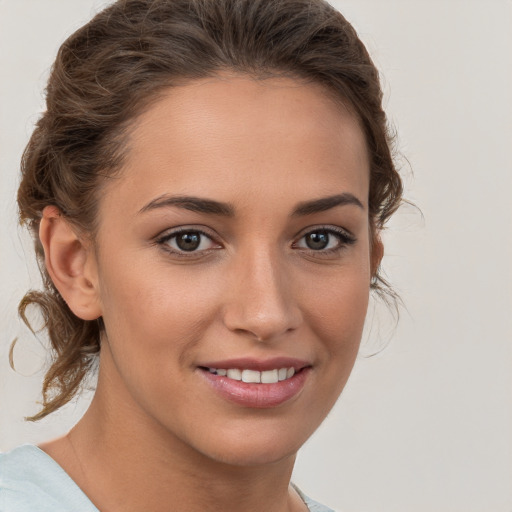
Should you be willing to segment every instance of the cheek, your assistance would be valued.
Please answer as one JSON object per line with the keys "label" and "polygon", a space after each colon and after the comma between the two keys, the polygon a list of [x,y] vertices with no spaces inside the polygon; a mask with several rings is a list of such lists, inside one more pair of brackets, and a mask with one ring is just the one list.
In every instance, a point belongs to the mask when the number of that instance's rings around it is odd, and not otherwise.
{"label": "cheek", "polygon": [[314,375],[315,382],[314,395],[310,397],[311,430],[317,429],[318,424],[314,421],[326,416],[335,404],[347,382],[353,368],[359,349],[369,298],[369,272],[362,268],[360,272],[344,272],[329,281],[329,285],[324,285],[322,291],[310,289],[305,291],[311,298],[308,306],[303,309],[308,312],[307,322],[309,331],[316,342],[315,365],[318,370]]}
{"label": "cheek", "polygon": [[368,305],[368,288],[363,286],[351,287],[343,280],[340,284],[345,287],[335,292],[325,294],[316,306],[318,314],[310,324],[317,336],[323,343],[327,357],[344,366],[346,364],[351,368],[357,354],[361,338]]}
{"label": "cheek", "polygon": [[304,290],[304,296],[310,298],[308,310],[311,317],[308,322],[330,346],[332,350],[339,350],[340,345],[353,344],[359,344],[368,306],[370,286],[370,269],[369,259],[363,255],[359,258],[355,259],[355,263],[343,266],[324,278],[317,280],[310,280],[308,286]]}
{"label": "cheek", "polygon": [[132,268],[141,268],[140,261],[138,266],[120,264],[104,268],[104,290],[103,296],[104,318],[109,350],[103,360],[106,372],[120,378],[116,387],[128,390],[130,397],[153,416],[158,416],[158,410],[173,400],[168,389],[180,387],[185,370],[191,365],[205,327],[211,317],[205,297],[193,292],[196,287],[183,275],[183,271],[171,273],[149,263],[141,266],[146,270],[136,273]]}
{"label": "cheek", "polygon": [[[196,341],[215,315],[214,287],[206,286],[207,281],[196,270],[194,278],[182,266],[175,269],[149,262],[143,263],[139,261],[136,265],[129,262],[105,266],[102,299],[105,323],[110,343],[114,347],[119,346],[127,358],[131,352],[141,363],[165,357],[166,353],[172,354],[180,351],[182,359],[194,346]],[[134,272],[134,268],[141,269]]]}
{"label": "cheek", "polygon": [[369,294],[369,271],[368,266],[362,265],[341,271],[323,286],[322,292],[309,290],[310,301],[308,323],[321,348],[318,353],[318,364],[322,369],[324,388],[326,395],[331,397],[331,401],[326,406],[330,408],[341,392],[351,372],[357,356],[361,339],[368,306]]}

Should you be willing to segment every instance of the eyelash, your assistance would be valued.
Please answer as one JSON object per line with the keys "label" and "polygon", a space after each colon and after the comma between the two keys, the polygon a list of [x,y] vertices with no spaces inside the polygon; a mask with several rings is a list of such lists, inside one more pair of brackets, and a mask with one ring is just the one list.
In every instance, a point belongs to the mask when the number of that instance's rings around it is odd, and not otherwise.
{"label": "eyelash", "polygon": [[[327,249],[321,249],[317,250],[308,248],[299,248],[302,250],[318,257],[333,255],[338,253],[350,246],[356,243],[357,239],[351,234],[342,228],[330,226],[319,226],[310,228],[299,237],[298,241],[293,243],[292,247],[297,247],[298,242],[305,238],[308,235],[321,232],[330,235],[334,235],[338,240],[338,246]],[[215,243],[214,236],[199,228],[189,227],[182,227],[169,232],[155,240],[156,244],[162,247],[163,250],[176,256],[186,258],[194,258],[203,257],[215,250],[219,248],[220,244],[214,248],[204,249],[199,251],[195,250],[189,251],[172,249],[169,245],[169,242],[181,234],[190,233],[198,234],[207,238]]]}
{"label": "eyelash", "polygon": [[181,234],[190,233],[198,234],[209,239],[214,243],[214,237],[202,229],[193,227],[184,227],[182,228],[178,228],[156,239],[155,241],[157,245],[161,246],[163,250],[176,256],[186,258],[196,258],[205,256],[213,250],[215,250],[219,247],[215,248],[205,249],[201,251],[187,251],[174,249],[169,246],[169,242]]}
{"label": "eyelash", "polygon": [[[356,243],[356,237],[342,228],[333,226],[316,226],[308,229],[300,236],[299,241],[303,239],[308,235],[315,233],[325,233],[329,235],[333,235],[338,240],[338,244],[334,247],[328,249],[314,250],[316,249],[301,248],[317,257],[336,255],[348,247]],[[296,246],[297,242],[292,245]]]}

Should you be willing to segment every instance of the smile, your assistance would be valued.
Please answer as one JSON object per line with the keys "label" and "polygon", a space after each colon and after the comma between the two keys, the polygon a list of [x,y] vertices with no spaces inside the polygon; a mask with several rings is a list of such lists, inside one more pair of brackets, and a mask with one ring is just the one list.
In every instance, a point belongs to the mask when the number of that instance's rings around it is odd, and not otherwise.
{"label": "smile", "polygon": [[249,369],[244,369],[232,368],[228,369],[212,368],[208,368],[209,372],[215,375],[226,377],[233,380],[248,383],[253,383],[272,384],[292,378],[295,374],[295,370],[292,366],[288,368],[284,367],[283,368],[260,371]]}
{"label": "smile", "polygon": [[312,370],[312,366],[309,362],[287,357],[279,357],[271,360],[261,361],[248,358],[232,359],[201,364],[197,369],[207,385],[216,395],[229,402],[247,408],[254,408],[258,409],[278,407],[296,399],[300,395],[308,380]]}

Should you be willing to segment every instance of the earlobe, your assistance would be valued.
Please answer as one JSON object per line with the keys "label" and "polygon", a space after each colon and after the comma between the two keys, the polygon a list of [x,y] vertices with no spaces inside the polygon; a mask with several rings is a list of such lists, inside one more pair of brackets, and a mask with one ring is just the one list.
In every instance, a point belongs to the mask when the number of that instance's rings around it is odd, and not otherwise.
{"label": "earlobe", "polygon": [[55,286],[73,313],[84,320],[94,320],[101,316],[101,310],[97,282],[96,264],[93,251],[77,234],[70,223],[64,218],[56,206],[46,206],[43,211],[43,216],[40,222],[39,237],[44,249],[46,269]]}

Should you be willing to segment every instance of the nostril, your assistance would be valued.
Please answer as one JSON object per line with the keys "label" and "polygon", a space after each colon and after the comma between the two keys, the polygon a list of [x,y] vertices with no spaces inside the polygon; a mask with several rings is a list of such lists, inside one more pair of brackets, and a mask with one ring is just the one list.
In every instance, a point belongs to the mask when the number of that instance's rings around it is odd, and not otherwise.
{"label": "nostril", "polygon": [[302,321],[302,314],[294,299],[290,288],[284,286],[286,280],[268,276],[275,271],[262,272],[256,264],[245,268],[243,272],[251,272],[251,279],[237,279],[230,287],[230,296],[224,305],[222,313],[225,326],[231,331],[241,336],[246,337],[258,342],[266,342],[295,331]]}

